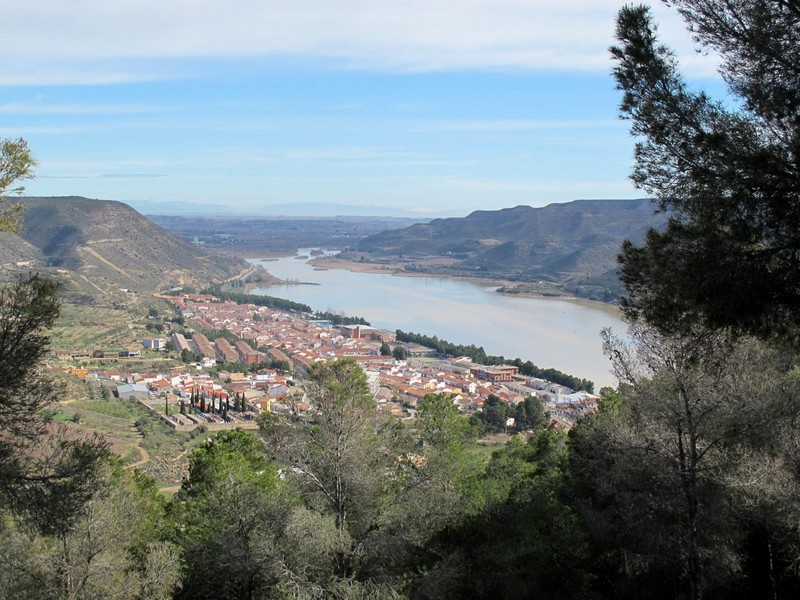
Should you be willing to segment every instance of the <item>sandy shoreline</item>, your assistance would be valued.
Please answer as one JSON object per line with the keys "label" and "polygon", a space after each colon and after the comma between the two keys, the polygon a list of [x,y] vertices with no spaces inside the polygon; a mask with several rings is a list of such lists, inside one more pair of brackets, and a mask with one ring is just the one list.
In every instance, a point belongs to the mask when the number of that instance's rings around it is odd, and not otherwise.
{"label": "sandy shoreline", "polygon": [[[518,285],[520,283],[502,279],[492,279],[481,277],[465,277],[442,275],[427,273],[416,273],[405,271],[401,263],[378,264],[369,262],[362,262],[332,257],[319,257],[309,261],[316,270],[342,269],[354,272],[376,274],[386,274],[403,277],[428,277],[448,279],[470,282],[487,287],[501,287]],[[528,298],[540,298],[555,297],[566,300],[585,300],[572,295],[553,292],[541,293],[534,292],[512,293],[495,291],[508,296]]]}
{"label": "sandy shoreline", "polygon": [[400,264],[379,264],[368,262],[363,262],[355,261],[333,257],[314,257],[308,262],[317,270],[342,269],[354,272],[381,274],[403,275]]}

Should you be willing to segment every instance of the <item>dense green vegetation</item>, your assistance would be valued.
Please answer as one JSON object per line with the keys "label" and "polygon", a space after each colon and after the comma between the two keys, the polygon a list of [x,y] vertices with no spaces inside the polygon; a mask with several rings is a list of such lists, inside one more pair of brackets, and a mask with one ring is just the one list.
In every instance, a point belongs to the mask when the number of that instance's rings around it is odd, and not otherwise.
{"label": "dense green vegetation", "polygon": [[352,317],[341,314],[325,311],[315,313],[315,318],[321,320],[326,320],[335,325],[361,325],[370,326],[370,323],[362,317]]}
{"label": "dense green vegetation", "polygon": [[[314,408],[311,414],[263,415],[259,435],[238,431],[221,432],[192,452],[188,477],[178,494],[166,505],[152,494],[146,480],[113,469],[94,471],[102,484],[59,539],[47,533],[30,533],[10,521],[3,533],[0,553],[11,565],[0,580],[0,591],[29,597],[97,598],[154,585],[163,598],[497,598],[641,597],[670,598],[683,595],[687,537],[695,531],[707,595],[748,598],[771,576],[784,592],[800,584],[790,567],[796,548],[795,467],[779,460],[800,400],[797,378],[785,371],[792,358],[755,341],[738,342],[712,334],[679,343],[642,331],[635,353],[656,375],[631,382],[619,391],[604,390],[603,409],[569,434],[545,430],[540,406],[531,399],[515,408],[533,432],[527,443],[517,438],[488,457],[473,446],[478,431],[445,395],[430,395],[420,403],[417,422],[410,427],[378,417],[362,371],[352,359],[313,366],[305,387]],[[690,391],[695,445],[680,453],[672,441],[686,419],[680,390]],[[685,521],[685,479],[693,452],[696,525]],[[507,406],[490,399],[478,426],[499,427],[509,414]],[[732,557],[766,548],[769,543],[772,564],[736,565]],[[92,527],[106,528],[95,546],[84,546]],[[127,519],[137,526],[121,534],[109,522]],[[47,583],[40,595],[25,589],[44,577]],[[76,568],[86,578],[82,588],[72,588]],[[68,571],[51,568],[48,559],[70,564]],[[120,578],[108,578],[105,568],[120,572]],[[620,342],[607,338],[612,355]],[[81,563],[87,551],[99,559]],[[620,370],[634,366],[617,361]]]}
{"label": "dense green vegetation", "polygon": [[544,407],[538,398],[530,396],[515,406],[511,406],[491,393],[486,400],[481,411],[471,417],[471,422],[477,427],[480,434],[507,432],[506,421],[512,417],[515,421],[515,426],[518,431],[542,429],[545,425],[546,413]]}
{"label": "dense green vegetation", "polygon": [[22,518],[44,534],[63,533],[78,517],[83,505],[94,493],[97,480],[95,469],[108,453],[108,445],[97,436],[74,438],[66,427],[49,422],[49,409],[58,391],[53,379],[45,374],[41,364],[48,350],[49,340],[46,331],[57,319],[59,308],[56,283],[32,274],[0,289],[0,423],[0,507]]}
{"label": "dense green vegetation", "polygon": [[553,368],[541,368],[529,361],[523,362],[518,358],[512,360],[499,356],[487,355],[482,346],[456,344],[440,339],[436,336],[430,336],[404,331],[397,329],[396,334],[397,341],[415,343],[436,350],[440,355],[452,357],[465,356],[482,365],[513,365],[518,367],[521,374],[544,379],[570,388],[574,390],[584,390],[592,393],[595,385],[592,381],[571,376]]}
{"label": "dense green vegetation", "polygon": [[[257,295],[222,291],[220,286],[213,286],[200,292],[213,295],[222,300],[235,302],[239,304],[252,304],[289,312],[306,313],[312,313],[312,309],[308,305],[271,296]],[[368,326],[371,324],[362,317],[349,317],[342,314],[326,311],[319,311],[313,314],[316,319],[327,320],[336,325],[348,325],[359,324]]]}

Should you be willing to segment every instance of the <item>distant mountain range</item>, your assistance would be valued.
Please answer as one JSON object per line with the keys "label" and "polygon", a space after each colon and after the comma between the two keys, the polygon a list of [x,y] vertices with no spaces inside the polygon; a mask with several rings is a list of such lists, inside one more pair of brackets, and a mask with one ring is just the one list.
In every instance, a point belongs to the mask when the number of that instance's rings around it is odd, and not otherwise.
{"label": "distant mountain range", "polygon": [[[648,199],[631,200],[583,200],[537,208],[523,206],[493,211],[476,211],[464,218],[442,218],[368,236],[358,244],[358,252],[367,260],[399,262],[409,271],[421,271],[446,276],[476,276],[530,284],[542,282],[567,293],[608,301],[619,296],[616,256],[624,239],[640,241],[649,227],[661,227],[667,216],[654,214],[654,206]],[[244,260],[211,252],[201,245],[193,244],[151,222],[131,207],[120,202],[73,197],[21,198],[25,208],[25,227],[21,237],[0,233],[0,266],[33,260],[44,266],[73,273],[90,286],[151,291],[178,284],[202,285],[235,276],[248,267]],[[438,257],[447,258],[439,262],[427,260]]]}
{"label": "distant mountain range", "polygon": [[414,211],[391,207],[354,205],[330,203],[294,203],[267,205],[252,207],[240,207],[228,205],[206,204],[193,202],[130,200],[128,204],[145,215],[196,217],[222,217],[239,218],[246,216],[264,218],[289,217],[309,217],[314,218],[355,216],[370,217],[400,217],[422,219],[451,216],[459,213],[454,210],[426,212]]}
{"label": "distant mountain range", "polygon": [[60,197],[38,198],[31,197],[19,199],[25,207],[24,230],[19,237],[12,234],[0,235],[0,265],[34,259],[44,266],[74,272],[86,277],[98,288],[107,287],[125,288],[141,291],[151,291],[178,284],[206,284],[211,281],[226,279],[239,274],[248,264],[240,259],[208,252],[204,248],[191,244],[151,222],[128,205],[116,201],[94,200],[81,197]]}
{"label": "distant mountain range", "polygon": [[632,200],[580,200],[537,208],[522,206],[494,211],[476,211],[463,218],[436,219],[428,223],[366,237],[358,246],[359,251],[376,258],[393,258],[412,264],[415,258],[446,257],[456,260],[453,265],[423,268],[428,271],[444,275],[470,275],[524,282],[546,281],[576,295],[609,301],[618,296],[620,290],[616,275],[616,257],[623,239],[642,240],[648,228],[662,226],[666,221],[666,215],[654,214],[655,206],[649,199]]}

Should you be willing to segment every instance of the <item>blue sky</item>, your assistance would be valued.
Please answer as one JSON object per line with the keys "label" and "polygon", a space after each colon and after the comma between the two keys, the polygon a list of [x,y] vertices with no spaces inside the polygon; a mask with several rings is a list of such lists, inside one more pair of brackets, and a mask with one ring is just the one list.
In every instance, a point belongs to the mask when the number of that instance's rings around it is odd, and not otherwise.
{"label": "blue sky", "polygon": [[[456,215],[523,204],[538,206],[581,198],[631,198],[643,195],[628,183],[633,142],[617,113],[619,97],[611,77],[607,47],[613,43],[614,15],[623,3],[612,0],[566,0],[560,3],[537,0],[233,0],[85,0],[0,1],[0,13],[6,26],[0,45],[0,137],[25,137],[39,162],[36,178],[25,185],[30,195],[75,195],[135,202],[185,202],[269,214],[271,206],[299,203],[327,203],[410,211],[421,216],[443,212]],[[664,41],[675,48],[692,80],[705,87],[717,87],[712,59],[695,54],[677,15],[658,6],[656,13]]]}

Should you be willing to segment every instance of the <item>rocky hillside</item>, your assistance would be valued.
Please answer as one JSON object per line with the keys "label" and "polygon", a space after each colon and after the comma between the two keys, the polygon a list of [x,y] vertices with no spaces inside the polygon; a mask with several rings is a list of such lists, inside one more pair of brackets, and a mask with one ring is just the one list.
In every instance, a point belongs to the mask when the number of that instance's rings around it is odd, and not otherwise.
{"label": "rocky hillside", "polygon": [[474,275],[525,282],[548,281],[582,296],[608,300],[618,292],[616,285],[616,257],[623,239],[641,240],[648,228],[661,226],[667,217],[654,214],[654,206],[648,199],[634,200],[583,200],[537,208],[522,206],[494,211],[476,211],[463,218],[440,219],[399,230],[384,232],[361,241],[358,249],[369,257],[401,259],[405,262],[436,256],[457,259],[452,266],[436,268],[438,273],[456,275]]}
{"label": "rocky hillside", "polygon": [[79,197],[53,197],[49,198],[24,198],[20,200],[25,206],[25,223],[21,238],[5,233],[0,240],[0,264],[37,259],[43,266],[76,272],[99,286],[110,286],[141,291],[151,291],[178,284],[205,284],[235,276],[248,267],[244,261],[210,252],[188,242],[156,225],[125,204],[113,201],[95,200]]}

